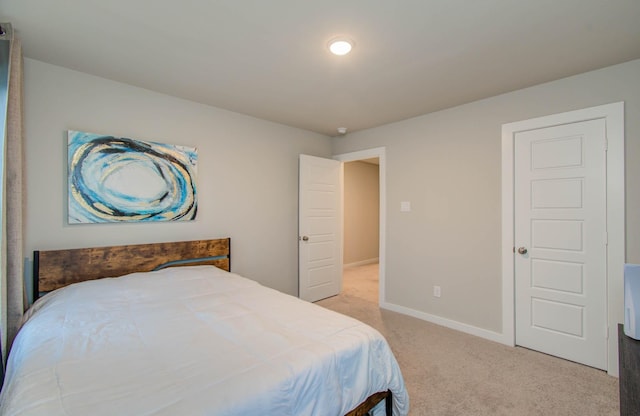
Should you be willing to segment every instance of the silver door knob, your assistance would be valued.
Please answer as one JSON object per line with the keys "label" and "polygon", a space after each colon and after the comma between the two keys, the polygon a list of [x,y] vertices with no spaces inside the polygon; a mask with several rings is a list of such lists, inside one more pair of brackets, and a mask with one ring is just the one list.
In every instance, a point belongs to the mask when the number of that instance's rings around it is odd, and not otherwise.
{"label": "silver door knob", "polygon": [[309,237],[307,236],[303,236],[302,239],[302,241],[308,241],[309,239]]}
{"label": "silver door knob", "polygon": [[527,248],[523,247],[519,247],[518,249],[518,253],[522,255],[526,254],[528,252]]}

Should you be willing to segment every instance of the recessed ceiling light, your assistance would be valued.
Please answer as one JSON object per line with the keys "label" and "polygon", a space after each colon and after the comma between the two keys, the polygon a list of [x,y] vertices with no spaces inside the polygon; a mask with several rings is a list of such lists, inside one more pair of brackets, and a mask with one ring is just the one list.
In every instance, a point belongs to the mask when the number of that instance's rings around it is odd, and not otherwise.
{"label": "recessed ceiling light", "polygon": [[335,38],[330,41],[328,46],[330,51],[334,54],[340,56],[348,54],[353,48],[354,42],[348,39],[344,38]]}

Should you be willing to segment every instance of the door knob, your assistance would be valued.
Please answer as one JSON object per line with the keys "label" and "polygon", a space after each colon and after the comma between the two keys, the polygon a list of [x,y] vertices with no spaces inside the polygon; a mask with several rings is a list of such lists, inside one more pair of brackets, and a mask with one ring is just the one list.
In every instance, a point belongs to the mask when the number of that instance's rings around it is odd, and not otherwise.
{"label": "door knob", "polygon": [[519,247],[518,249],[518,253],[522,255],[526,254],[528,252],[527,248],[523,247]]}
{"label": "door knob", "polygon": [[308,241],[309,239],[309,237],[307,236],[302,236],[302,241]]}

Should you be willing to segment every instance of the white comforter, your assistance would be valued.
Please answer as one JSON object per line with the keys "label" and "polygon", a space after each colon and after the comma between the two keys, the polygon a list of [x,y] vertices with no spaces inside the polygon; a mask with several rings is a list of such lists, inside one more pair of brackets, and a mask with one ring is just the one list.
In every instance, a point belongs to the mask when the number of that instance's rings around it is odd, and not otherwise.
{"label": "white comforter", "polygon": [[210,266],[194,266],[166,269],[158,272],[133,274],[115,279],[105,279],[68,286],[43,297],[29,311],[29,318],[19,332],[10,354],[5,383],[0,398],[1,415],[326,415],[344,415],[373,393],[390,389],[393,394],[394,415],[407,415],[408,398],[398,365],[384,338],[374,329],[356,320],[267,288],[252,281]]}

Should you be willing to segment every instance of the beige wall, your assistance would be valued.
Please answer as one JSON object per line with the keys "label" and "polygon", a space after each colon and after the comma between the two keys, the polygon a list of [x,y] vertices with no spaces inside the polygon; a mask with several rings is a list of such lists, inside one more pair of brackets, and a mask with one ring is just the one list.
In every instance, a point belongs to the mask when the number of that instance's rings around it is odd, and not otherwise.
{"label": "beige wall", "polygon": [[[640,176],[640,59],[631,62],[567,78],[404,121],[350,134],[333,140],[333,154],[339,154],[383,146],[386,150],[386,234],[386,302],[428,315],[499,333],[502,329],[501,266],[501,126],[505,123],[620,101],[625,101],[626,157],[626,187],[627,261],[640,263],[640,190],[637,180]],[[412,212],[400,213],[400,201],[411,201]],[[437,299],[432,296],[434,284],[442,287],[442,297]],[[617,294],[620,313],[622,317],[622,294]]]}
{"label": "beige wall", "polygon": [[[32,60],[25,59],[25,158],[26,180],[25,245],[29,263],[34,249],[66,248],[208,238],[230,236],[232,240],[232,267],[234,271],[290,294],[298,294],[297,263],[298,154],[303,153],[324,157],[330,157],[330,139],[325,136],[257,119],[114,82]],[[194,146],[198,148],[198,218],[193,222],[122,224],[67,225],[66,133],[69,129],[108,134],[167,143]]]}
{"label": "beige wall", "polygon": [[[386,302],[491,331],[501,332],[500,185],[501,127],[504,123],[619,101],[625,101],[626,154],[627,262],[640,263],[640,192],[636,179],[640,177],[640,60],[536,86],[400,122],[349,134],[332,140],[324,136],[233,113],[26,59],[25,64],[25,154],[26,183],[25,252],[42,249],[232,236],[233,270],[287,293],[297,294],[297,166],[299,153],[326,156],[386,146]],[[66,129],[82,130],[198,147],[199,156],[198,175],[199,217],[190,223],[67,225],[66,220]],[[412,212],[399,213],[400,201],[411,201]],[[442,298],[432,298],[433,284],[442,286]]]}
{"label": "beige wall", "polygon": [[375,164],[357,161],[344,163],[344,250],[343,261],[345,265],[377,261],[379,246],[379,167]]}

